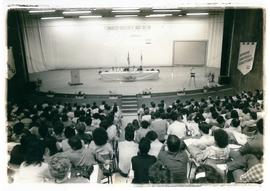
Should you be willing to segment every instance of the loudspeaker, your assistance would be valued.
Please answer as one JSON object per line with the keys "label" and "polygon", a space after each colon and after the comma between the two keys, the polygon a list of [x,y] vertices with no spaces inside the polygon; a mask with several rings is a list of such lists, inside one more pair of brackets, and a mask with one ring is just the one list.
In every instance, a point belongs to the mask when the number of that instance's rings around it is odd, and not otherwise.
{"label": "loudspeaker", "polygon": [[221,85],[230,84],[230,77],[228,76],[219,76],[218,84],[219,83]]}

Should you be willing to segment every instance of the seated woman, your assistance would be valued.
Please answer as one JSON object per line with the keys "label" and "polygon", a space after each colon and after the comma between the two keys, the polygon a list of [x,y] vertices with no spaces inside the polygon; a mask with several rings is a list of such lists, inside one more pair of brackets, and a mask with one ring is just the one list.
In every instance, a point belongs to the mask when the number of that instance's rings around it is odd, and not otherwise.
{"label": "seated woman", "polygon": [[48,182],[61,183],[89,183],[89,181],[88,179],[81,176],[71,176],[71,163],[69,159],[58,155],[54,155],[51,159],[49,163],[49,170],[50,178]]}
{"label": "seated woman", "polygon": [[194,157],[197,162],[212,165],[215,167],[215,164],[221,164],[226,162],[229,157],[230,150],[228,146],[228,135],[224,130],[220,129],[213,131],[214,135],[215,143],[215,145],[213,145],[209,146],[202,150],[197,147],[193,145],[189,145],[189,151],[193,157]]}
{"label": "seated woman", "polygon": [[43,143],[42,145],[42,141],[36,138],[30,141],[27,145],[27,147],[25,151],[25,158],[24,162],[20,165],[19,169],[16,174],[15,172],[14,179],[14,183],[42,183],[47,176],[48,174],[48,164],[43,162],[43,156],[45,152],[45,148]]}
{"label": "seated woman", "polygon": [[170,180],[170,172],[169,168],[160,161],[158,160],[157,162],[152,165],[149,169],[149,179],[151,183],[158,184],[166,184],[171,183]]}
{"label": "seated woman", "polygon": [[[145,183],[149,183],[149,178],[148,171],[151,165],[152,166],[156,161],[156,157],[149,155],[148,154],[148,153],[150,149],[150,140],[144,137],[144,138],[141,139],[139,143],[139,151],[138,155],[133,157],[131,160],[132,165],[132,169],[134,172],[134,177],[132,181],[132,183],[141,184]],[[132,172],[131,175],[132,177]]]}
{"label": "seated woman", "polygon": [[204,164],[197,167],[195,171],[195,175],[193,181],[191,182],[196,183],[222,183],[223,181],[221,176],[217,171],[216,169],[211,166],[207,165]]}

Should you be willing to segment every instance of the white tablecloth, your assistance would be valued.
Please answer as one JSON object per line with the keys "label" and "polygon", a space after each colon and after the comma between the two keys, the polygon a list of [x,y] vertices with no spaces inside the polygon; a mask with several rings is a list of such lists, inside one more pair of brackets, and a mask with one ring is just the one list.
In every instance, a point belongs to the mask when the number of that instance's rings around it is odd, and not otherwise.
{"label": "white tablecloth", "polygon": [[159,79],[159,71],[129,71],[131,72],[126,71],[118,72],[110,71],[108,72],[101,72],[100,75],[103,80],[112,80],[129,81],[147,80],[154,80]]}

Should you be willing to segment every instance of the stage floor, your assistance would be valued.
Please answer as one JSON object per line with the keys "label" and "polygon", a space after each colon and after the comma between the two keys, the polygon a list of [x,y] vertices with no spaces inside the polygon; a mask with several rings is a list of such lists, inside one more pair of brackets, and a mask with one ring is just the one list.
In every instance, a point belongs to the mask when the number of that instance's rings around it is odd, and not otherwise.
{"label": "stage floor", "polygon": [[173,92],[184,89],[188,90],[199,89],[206,85],[207,85],[207,75],[210,71],[215,74],[215,81],[217,81],[219,74],[220,68],[198,67],[194,67],[193,71],[196,75],[195,84],[196,82],[196,87],[193,81],[194,80],[190,81],[190,77],[191,67],[183,67],[181,66],[177,67],[173,67],[157,67],[160,71],[159,78],[158,80],[136,81],[129,82],[113,81],[106,81],[101,79],[98,73],[101,69],[84,69],[80,70],[80,80],[83,84],[81,85],[71,86],[67,83],[71,80],[70,70],[58,70],[42,72],[30,74],[29,73],[30,81],[34,81],[38,79],[38,78],[42,80],[42,84],[39,90],[44,92],[51,91],[58,93],[67,93],[72,94],[80,92],[88,94],[107,94],[114,93],[112,94],[133,95],[141,93],[143,90],[150,89],[152,93]]}

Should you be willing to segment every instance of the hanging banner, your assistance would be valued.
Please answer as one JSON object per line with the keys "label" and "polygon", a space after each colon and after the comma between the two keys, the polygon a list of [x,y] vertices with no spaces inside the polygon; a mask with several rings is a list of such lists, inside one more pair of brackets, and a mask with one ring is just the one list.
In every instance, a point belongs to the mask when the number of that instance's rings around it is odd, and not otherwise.
{"label": "hanging banner", "polygon": [[244,75],[248,74],[252,69],[253,67],[254,58],[256,47],[257,42],[240,42],[240,46],[239,55],[238,65],[237,69]]}
{"label": "hanging banner", "polygon": [[11,47],[9,48],[8,49],[8,64],[7,62],[8,66],[8,79],[10,79],[16,74],[16,70],[13,54],[12,47]]}

